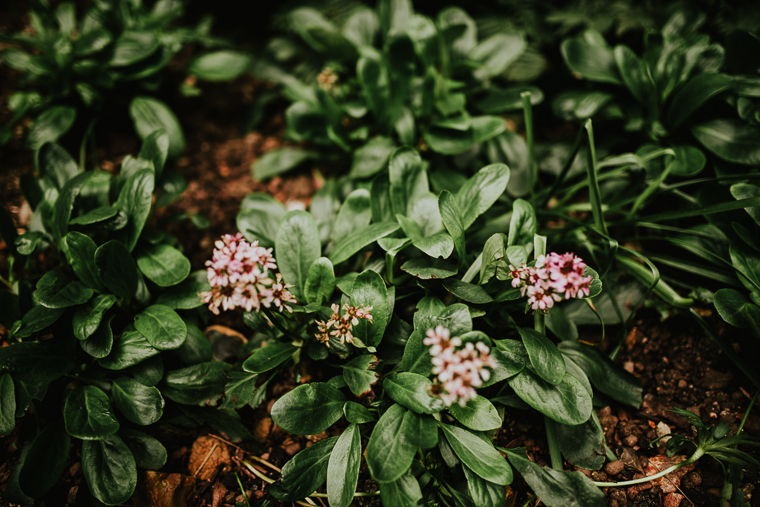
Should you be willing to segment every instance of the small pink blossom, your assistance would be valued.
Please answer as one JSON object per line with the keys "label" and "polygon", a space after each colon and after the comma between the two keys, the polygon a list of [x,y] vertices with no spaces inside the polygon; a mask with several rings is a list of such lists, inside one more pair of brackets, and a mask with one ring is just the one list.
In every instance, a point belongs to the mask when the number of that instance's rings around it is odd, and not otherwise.
{"label": "small pink blossom", "polygon": [[509,266],[513,287],[519,287],[523,296],[528,296],[528,303],[533,310],[545,312],[562,299],[579,298],[589,295],[592,277],[583,275],[586,265],[580,258],[571,253],[560,254],[552,253],[537,256],[535,266],[528,266],[524,264],[519,267]]}
{"label": "small pink blossom", "polygon": [[340,314],[341,308],[336,303],[331,306],[333,313],[330,319],[326,322],[314,320],[318,327],[318,333],[315,335],[318,340],[324,343],[329,347],[329,337],[333,336],[340,340],[340,344],[347,343],[353,343],[354,338],[352,332],[353,326],[358,325],[360,319],[366,320],[370,323],[373,323],[373,318],[371,314],[372,306],[356,307],[346,304],[343,305],[342,309],[344,313]]}

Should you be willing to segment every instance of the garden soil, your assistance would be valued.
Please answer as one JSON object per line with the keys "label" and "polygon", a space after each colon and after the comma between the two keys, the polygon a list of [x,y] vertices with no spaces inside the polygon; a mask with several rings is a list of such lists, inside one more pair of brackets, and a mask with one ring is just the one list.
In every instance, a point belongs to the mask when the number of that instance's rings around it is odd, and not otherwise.
{"label": "garden soil", "polygon": [[[622,459],[606,463],[600,471],[584,472],[596,481],[612,482],[650,475],[674,462],[664,457],[664,447],[648,445],[658,435],[669,433],[691,436],[693,429],[684,418],[667,410],[676,406],[696,412],[706,424],[724,422],[735,432],[755,389],[687,315],[675,315],[663,321],[659,312],[641,312],[633,322],[616,361],[643,381],[644,401],[639,411],[623,406],[600,407],[597,411],[610,446]],[[253,97],[267,86],[246,76],[232,83],[201,86],[202,97],[169,99],[185,130],[188,148],[173,168],[190,182],[182,199],[159,212],[152,226],[165,228],[179,239],[194,269],[202,269],[219,235],[236,231],[235,220],[241,198],[252,191],[267,192],[291,207],[305,206],[320,183],[319,174],[306,170],[263,183],[252,180],[249,166],[264,152],[281,145],[284,126],[281,112],[273,114],[253,133],[240,133],[239,128]],[[282,505],[268,496],[268,483],[278,479],[281,467],[298,451],[333,433],[304,437],[292,436],[273,424],[269,411],[275,400],[297,385],[292,375],[283,373],[270,384],[267,400],[255,410],[246,407],[239,412],[257,441],[250,443],[233,443],[210,427],[190,428],[161,423],[152,432],[167,448],[170,457],[160,472],[141,472],[138,487],[130,505],[212,507]],[[679,506],[718,506],[724,476],[719,464],[706,457],[684,473],[672,474],[660,482],[625,488],[607,488],[606,493],[610,507]],[[33,170],[32,153],[22,147],[22,126],[10,144],[0,148],[0,203],[12,214],[20,233],[27,227],[31,213],[18,190],[18,175]],[[508,409],[504,424],[495,437],[501,447],[525,447],[531,460],[547,466],[549,459],[542,417]],[[122,156],[138,153],[139,145],[133,132],[122,129],[98,132],[97,160],[105,171],[118,171]],[[76,449],[61,479],[37,505],[51,507],[73,505],[78,487],[86,487]],[[23,443],[18,428],[11,436],[0,439],[0,499],[19,456]],[[221,316],[208,336],[250,336],[240,314]],[[532,493],[520,476],[505,491],[505,505],[523,506]],[[760,476],[746,473],[743,486],[752,507],[760,507]],[[13,72],[0,65],[0,103],[5,105],[15,79]],[[741,343],[741,335],[726,326],[720,327],[718,318],[707,309],[702,312],[729,343]],[[744,431],[760,438],[760,409],[753,408]],[[371,492],[377,489],[363,463],[357,491]],[[178,215],[198,213],[208,220],[208,227],[200,230],[190,219],[174,220]],[[313,371],[304,363],[301,382],[322,379],[326,372]],[[601,338],[598,328],[581,330],[582,340],[596,342]],[[6,272],[8,248],[0,242],[0,271]],[[354,505],[380,505],[378,496],[358,498]],[[326,498],[315,497],[299,505],[327,505]],[[7,331],[0,326],[0,347],[7,342]],[[0,123],[8,120],[9,111],[1,109]],[[50,262],[43,253],[34,263]]]}

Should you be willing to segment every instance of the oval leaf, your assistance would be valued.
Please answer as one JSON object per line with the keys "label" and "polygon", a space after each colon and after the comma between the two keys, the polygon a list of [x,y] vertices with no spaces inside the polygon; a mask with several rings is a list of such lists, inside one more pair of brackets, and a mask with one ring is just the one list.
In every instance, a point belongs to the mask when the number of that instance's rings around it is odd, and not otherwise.
{"label": "oval leaf", "polygon": [[413,460],[416,448],[406,437],[406,432],[403,427],[407,410],[400,405],[394,403],[382,416],[374,428],[365,453],[366,461],[373,478],[380,483],[395,481],[408,470]]}
{"label": "oval leaf", "polygon": [[126,444],[116,435],[112,435],[102,440],[90,441],[84,441],[82,445],[82,471],[90,490],[95,498],[108,505],[116,505],[126,502],[131,496],[134,491],[137,481],[137,473],[135,459]]}
{"label": "oval leaf", "polygon": [[257,373],[263,373],[272,369],[283,363],[295,353],[300,348],[288,343],[273,343],[257,351],[243,362],[243,369],[248,372]]}
{"label": "oval leaf", "polygon": [[300,386],[280,398],[272,407],[271,414],[274,422],[287,431],[297,435],[313,435],[324,431],[337,421],[343,415],[343,406],[346,401],[345,396],[337,389],[325,383],[313,383]]}
{"label": "oval leaf", "polygon": [[189,260],[178,250],[168,245],[152,245],[139,250],[137,258],[137,265],[141,272],[149,279],[161,287],[167,287],[175,285],[184,280],[190,272],[191,265]]}
{"label": "oval leaf", "polygon": [[173,310],[166,306],[157,304],[149,307],[139,314],[135,316],[134,325],[137,330],[148,340],[153,347],[160,350],[167,350],[179,348],[185,341],[187,334],[187,327],[181,317]]}
{"label": "oval leaf", "polygon": [[361,456],[361,437],[358,425],[352,424],[343,431],[329,457],[327,473],[327,491],[330,507],[348,507],[353,501],[358,481]]}
{"label": "oval leaf", "polygon": [[185,145],[185,139],[180,125],[174,113],[162,102],[151,97],[143,96],[139,96],[134,98],[130,104],[129,112],[134,124],[136,130],[141,139],[145,139],[155,131],[164,129],[169,138],[169,157],[174,158],[178,157],[184,149]]}
{"label": "oval leaf", "polygon": [[136,380],[125,377],[121,377],[112,383],[112,394],[116,408],[129,420],[140,425],[148,425],[156,422],[161,418],[165,402],[158,388],[145,386]]}
{"label": "oval leaf", "polygon": [[64,409],[64,419],[67,431],[72,436],[86,440],[99,440],[114,434],[119,429],[119,425],[111,409],[108,397],[101,389],[95,386],[86,385],[75,388],[67,397]]}
{"label": "oval leaf", "polygon": [[455,426],[439,423],[439,427],[442,429],[447,441],[459,459],[477,475],[490,482],[501,485],[507,485],[511,483],[513,478],[511,467],[491,443],[484,440],[467,430]]}

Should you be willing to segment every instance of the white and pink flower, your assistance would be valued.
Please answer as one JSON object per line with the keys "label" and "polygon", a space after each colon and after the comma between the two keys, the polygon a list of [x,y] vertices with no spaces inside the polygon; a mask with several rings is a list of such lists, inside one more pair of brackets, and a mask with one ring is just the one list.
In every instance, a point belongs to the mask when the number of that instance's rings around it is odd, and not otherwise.
{"label": "white and pink flower", "polygon": [[371,314],[372,306],[357,307],[346,304],[342,306],[343,314],[340,313],[341,308],[336,304],[332,304],[331,308],[333,312],[330,319],[326,322],[314,320],[318,327],[318,332],[315,336],[319,341],[325,343],[329,348],[329,339],[331,335],[340,340],[340,344],[347,343],[353,343],[354,338],[352,333],[354,325],[358,325],[360,319],[366,320],[370,323],[373,323],[373,318]]}
{"label": "white and pink flower", "polygon": [[546,255],[539,255],[534,266],[523,265],[519,267],[509,266],[512,277],[512,287],[520,287],[522,296],[528,296],[528,302],[533,310],[545,312],[562,299],[581,298],[589,295],[591,276],[584,276],[584,269],[586,265],[580,258],[571,253],[560,254],[552,253]]}

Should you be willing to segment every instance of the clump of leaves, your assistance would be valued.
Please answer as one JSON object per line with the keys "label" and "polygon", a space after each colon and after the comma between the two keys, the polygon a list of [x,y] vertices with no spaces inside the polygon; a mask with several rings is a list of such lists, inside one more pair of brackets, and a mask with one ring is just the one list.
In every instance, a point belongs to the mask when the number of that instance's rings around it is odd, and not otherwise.
{"label": "clump of leaves", "polygon": [[[146,227],[152,208],[175,199],[164,184],[171,172],[163,169],[169,153],[169,136],[161,129],[147,136],[138,157],[125,157],[119,177],[103,171],[81,171],[64,148],[50,142],[40,148],[39,178],[24,178],[21,185],[34,212],[28,232],[17,237],[5,213],[1,232],[17,265],[28,278],[4,280],[11,290],[0,291],[0,323],[9,330],[8,345],[0,348],[0,435],[10,435],[16,427],[25,440],[21,459],[4,498],[25,505],[45,495],[62,474],[74,442],[74,452],[80,452],[86,486],[80,488],[78,497],[92,497],[109,506],[124,503],[130,498],[137,482],[137,468],[160,469],[167,457],[164,447],[144,430],[169,415],[186,423],[209,422],[235,439],[251,437],[232,410],[207,408],[222,396],[231,365],[213,359],[211,344],[200,329],[207,312],[198,294],[209,288],[204,272],[194,274],[175,237]],[[43,273],[35,261],[42,253],[47,260]]]}
{"label": "clump of leaves", "polygon": [[[8,104],[14,115],[9,123],[0,127],[0,145],[10,140],[13,125],[25,117],[33,118],[25,141],[30,148],[36,150],[49,142],[54,142],[69,130],[85,109],[96,116],[103,103],[130,99],[129,112],[137,132],[143,139],[159,127],[166,130],[169,140],[169,155],[175,157],[185,148],[183,132],[173,112],[165,103],[151,96],[161,85],[169,61],[188,44],[216,46],[224,43],[209,36],[210,20],[206,19],[194,28],[173,27],[172,23],[183,13],[183,3],[175,0],[159,0],[149,10],[141,1],[103,0],[96,1],[78,17],[74,2],[61,2],[54,8],[45,0],[32,0],[29,15],[33,33],[0,34],[0,39],[22,47],[6,47],[1,54],[5,64],[22,72],[21,83],[30,90],[16,92],[10,96]],[[233,51],[223,50],[203,55],[191,61],[186,71],[202,79],[217,80],[231,79],[241,74],[248,67],[248,56]]]}

